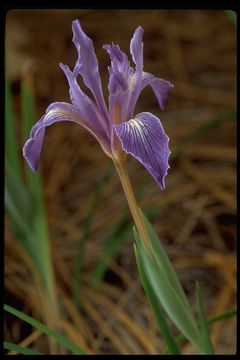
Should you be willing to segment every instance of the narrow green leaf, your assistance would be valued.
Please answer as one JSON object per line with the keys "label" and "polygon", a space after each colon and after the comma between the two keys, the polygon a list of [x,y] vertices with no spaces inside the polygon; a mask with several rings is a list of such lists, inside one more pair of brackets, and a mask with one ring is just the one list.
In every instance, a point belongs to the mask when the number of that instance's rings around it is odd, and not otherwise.
{"label": "narrow green leaf", "polygon": [[6,304],[4,304],[4,310],[12,314],[31,325],[43,333],[54,338],[57,342],[64,346],[65,348],[70,350],[75,354],[86,354],[86,352],[80,348],[74,343],[68,339],[61,335],[56,332],[45,325],[29,316],[18,310]]}
{"label": "narrow green leaf", "polygon": [[[235,310],[229,310],[224,313],[216,316],[214,316],[207,320],[208,325],[210,325],[215,322],[224,320],[228,318],[236,315],[237,313],[237,311]],[[186,340],[185,336],[182,334],[180,334],[176,339],[177,344],[180,345]],[[167,348],[165,348],[162,354],[167,354],[169,353],[169,349]]]}
{"label": "narrow green leaf", "polygon": [[187,311],[191,317],[193,322],[195,321],[193,316],[192,309],[190,305],[183,289],[174,269],[162,244],[155,231],[150,223],[147,218],[141,210],[139,207],[139,210],[144,222],[151,241],[151,245],[153,250],[153,255],[158,266],[164,274],[176,292],[183,303]]}
{"label": "narrow green leaf", "polygon": [[14,350],[15,351],[19,354],[28,355],[43,355],[42,353],[35,351],[31,349],[22,347],[16,344],[8,342],[9,341],[4,341],[3,344],[4,349],[10,350]]}
{"label": "narrow green leaf", "polygon": [[207,320],[208,324],[210,324],[214,323],[218,321],[224,320],[230,317],[237,315],[237,310],[232,309],[234,310],[229,310],[222,314],[215,316],[214,316]]}
{"label": "narrow green leaf", "polygon": [[176,342],[173,336],[172,335],[167,323],[162,307],[155,294],[151,287],[151,286],[145,274],[143,265],[135,244],[134,243],[134,248],[136,259],[137,264],[141,280],[143,286],[149,303],[151,307],[159,326],[161,332],[165,340],[169,350],[171,354],[179,355],[181,354]]}
{"label": "narrow green leaf", "polygon": [[[16,177],[14,173],[8,172],[5,183],[5,193],[4,195],[5,207],[10,219],[18,239],[22,245],[26,250],[33,261],[44,282],[46,275],[46,266],[41,256],[41,254],[38,250],[39,246],[38,244],[37,237],[33,229],[32,222],[33,224],[32,215],[30,219],[27,209],[28,205],[27,203],[28,199],[28,195],[20,179]],[[24,199],[25,194],[26,196],[26,209],[24,209],[24,202],[21,203],[20,199]],[[21,195],[17,193],[17,192],[21,192]]]}
{"label": "narrow green leaf", "polygon": [[[41,263],[40,265],[44,283],[50,293],[52,290],[53,272],[49,240],[48,231],[48,227],[45,214],[45,208],[42,184],[41,172],[39,170],[37,174],[32,172],[25,161],[24,163],[25,167],[24,168],[27,180],[27,184],[31,197],[33,207],[32,222],[32,226],[35,243],[35,250],[39,257]],[[22,126],[23,144],[29,136],[31,128],[36,121],[35,99],[33,85],[33,77],[31,67],[28,67],[23,74],[21,84],[21,104]],[[35,258],[36,254],[32,254]]]}
{"label": "narrow green leaf", "polygon": [[195,320],[189,312],[181,298],[176,290],[163,270],[163,266],[159,267],[156,261],[155,257],[149,255],[143,247],[139,236],[136,236],[136,244],[141,260],[143,264],[145,274],[151,286],[154,291],[156,296],[166,312],[173,322],[182,333],[188,338],[190,342],[194,344],[199,351],[202,352],[200,340],[200,335],[199,330],[196,324]]}
{"label": "narrow green leaf", "polygon": [[5,193],[4,195],[5,207],[11,219],[18,231],[24,234],[30,238],[32,234],[31,229],[25,219],[23,214],[19,211],[12,193],[10,189],[9,190],[9,185],[6,180],[5,187]]}
{"label": "narrow green leaf", "polygon": [[14,200],[15,205],[26,223],[31,224],[31,220],[32,216],[33,208],[30,195],[19,176],[14,170],[10,164],[10,162],[6,158],[5,165],[5,183],[8,189],[11,196]]}
{"label": "narrow green leaf", "polygon": [[13,110],[13,105],[9,81],[8,77],[6,75],[5,80],[5,126],[6,154],[10,164],[16,174],[20,174],[19,154],[17,144],[16,137],[16,133]]}
{"label": "narrow green leaf", "polygon": [[213,348],[209,332],[207,320],[201,294],[199,285],[196,282],[196,299],[198,308],[199,316],[200,332],[201,334],[202,346],[205,352],[205,354],[213,354]]}
{"label": "narrow green leaf", "polygon": [[[104,275],[107,270],[109,261],[117,256],[123,244],[130,239],[131,234],[132,230],[132,223],[128,223],[129,214],[127,208],[122,210],[122,212],[119,218],[113,226],[108,235],[102,249],[101,253],[103,254],[96,263],[95,267],[93,269],[91,277],[91,286],[95,287],[103,279]],[[164,208],[159,206],[160,207],[149,208],[146,212],[149,218],[150,218]]]}

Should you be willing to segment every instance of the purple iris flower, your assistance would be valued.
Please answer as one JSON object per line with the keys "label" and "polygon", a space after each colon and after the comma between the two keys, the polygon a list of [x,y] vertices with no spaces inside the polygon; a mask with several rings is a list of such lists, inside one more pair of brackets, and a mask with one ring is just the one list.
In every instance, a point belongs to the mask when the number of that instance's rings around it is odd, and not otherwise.
{"label": "purple iris flower", "polygon": [[[123,152],[129,153],[145,167],[158,183],[161,189],[165,188],[164,179],[169,168],[168,159],[170,153],[168,145],[169,139],[164,130],[160,120],[153,113],[145,112],[134,115],[135,106],[141,92],[148,84],[152,87],[161,109],[163,110],[168,92],[173,86],[170,82],[157,78],[151,74],[143,71],[143,44],[142,40],[143,30],[140,26],[136,29],[130,43],[130,50],[135,69],[130,66],[127,55],[121,51],[119,46],[114,44],[102,46],[110,54],[111,64],[109,68],[109,107],[107,108],[103,95],[97,59],[94,50],[92,41],[83,31],[78,20],[72,22],[73,40],[78,52],[78,58],[72,72],[67,65],[59,64],[68,79],[70,96],[72,104],[64,102],[54,102],[47,109],[45,114],[32,128],[30,136],[23,148],[23,154],[32,170],[36,172],[42,148],[46,127],[56,122],[63,121],[69,121],[74,122],[86,128],[99,142],[107,155],[117,161]],[[82,91],[77,82],[79,74],[92,94],[92,98]]]}

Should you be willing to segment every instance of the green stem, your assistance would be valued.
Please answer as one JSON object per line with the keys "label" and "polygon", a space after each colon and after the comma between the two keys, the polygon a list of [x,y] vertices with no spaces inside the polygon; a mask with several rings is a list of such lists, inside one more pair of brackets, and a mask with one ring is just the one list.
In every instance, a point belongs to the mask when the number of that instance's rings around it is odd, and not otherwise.
{"label": "green stem", "polygon": [[141,239],[142,239],[144,247],[148,250],[151,250],[151,245],[149,239],[149,237],[142,219],[136,199],[133,190],[129,176],[125,160],[119,161],[114,160],[114,164],[118,173],[124,192],[131,212],[139,234]]}

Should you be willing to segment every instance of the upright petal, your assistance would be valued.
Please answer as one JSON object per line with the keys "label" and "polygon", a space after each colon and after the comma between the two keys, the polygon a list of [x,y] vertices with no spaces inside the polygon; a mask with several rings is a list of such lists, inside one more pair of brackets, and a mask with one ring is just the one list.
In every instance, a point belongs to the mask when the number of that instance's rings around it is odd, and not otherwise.
{"label": "upright petal", "polygon": [[23,154],[29,165],[33,171],[37,171],[39,161],[41,153],[44,137],[45,131],[45,127],[57,122],[66,121],[70,121],[78,124],[84,127],[99,141],[105,152],[110,155],[109,142],[104,133],[96,133],[95,129],[93,128],[91,123],[88,122],[83,118],[81,113],[78,108],[70,104],[61,102],[57,102],[50,105],[47,110],[46,113],[33,127],[30,134],[30,137],[25,144],[23,148]]}
{"label": "upright petal", "polygon": [[143,44],[142,40],[143,32],[143,28],[139,26],[135,31],[130,43],[130,51],[134,62],[136,66],[136,70],[138,71],[142,71],[143,69]]}
{"label": "upright petal", "polygon": [[135,31],[131,40],[130,45],[130,50],[135,67],[136,71],[132,74],[130,84],[129,82],[130,96],[127,107],[126,112],[126,120],[129,120],[133,115],[137,100],[141,91],[141,82],[143,70],[143,44],[142,40],[143,34],[143,28],[139,26]]}
{"label": "upright petal", "polygon": [[152,114],[147,112],[144,112],[139,114],[134,118],[122,124],[117,125],[114,127],[117,135],[121,142],[123,150],[129,153],[141,163],[145,167],[158,183],[161,189],[165,189],[165,184],[164,179],[167,173],[169,167],[168,160],[170,153],[168,145],[169,139],[164,130],[160,120]]}
{"label": "upright petal", "polygon": [[97,130],[95,131],[105,132],[110,139],[110,133],[108,123],[106,123],[106,119],[104,115],[99,109],[94,101],[85,94],[81,89],[77,82],[77,76],[71,71],[67,65],[60,64],[61,69],[62,69],[66,76],[69,84],[69,91],[71,100],[74,106],[78,108],[81,113],[83,118],[88,119],[92,123],[92,127]]}
{"label": "upright petal", "polygon": [[98,68],[98,62],[94,50],[92,41],[83,31],[78,20],[74,20],[72,24],[73,36],[73,41],[78,51],[79,58],[78,59],[75,66],[75,73],[79,73],[82,77],[85,84],[92,92],[98,105],[101,110],[105,115],[107,120],[107,110],[105,102],[102,91],[102,88],[100,76]]}
{"label": "upright petal", "polygon": [[130,67],[127,55],[122,51],[118,45],[113,44],[111,45],[104,45],[103,47],[108,53],[110,57],[111,61],[111,67],[109,67],[109,82],[108,87],[110,95],[109,96],[109,116],[111,124],[116,124],[125,121],[126,111],[129,101],[130,95],[130,91],[129,84],[131,80],[131,76],[133,71]]}

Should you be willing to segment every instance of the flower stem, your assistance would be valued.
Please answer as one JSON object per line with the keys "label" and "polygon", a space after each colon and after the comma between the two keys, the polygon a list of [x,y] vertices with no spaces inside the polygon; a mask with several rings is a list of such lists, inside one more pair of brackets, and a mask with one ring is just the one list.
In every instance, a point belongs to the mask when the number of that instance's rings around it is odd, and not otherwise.
{"label": "flower stem", "polygon": [[143,220],[139,211],[139,209],[133,190],[131,182],[129,176],[127,168],[125,158],[123,161],[119,160],[118,161],[114,160],[114,164],[118,173],[124,192],[133,218],[139,234],[143,242],[144,247],[148,250],[151,248],[148,234],[145,227]]}

